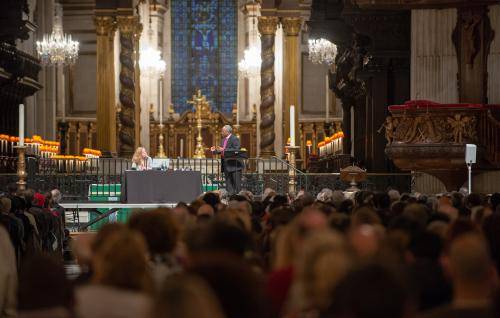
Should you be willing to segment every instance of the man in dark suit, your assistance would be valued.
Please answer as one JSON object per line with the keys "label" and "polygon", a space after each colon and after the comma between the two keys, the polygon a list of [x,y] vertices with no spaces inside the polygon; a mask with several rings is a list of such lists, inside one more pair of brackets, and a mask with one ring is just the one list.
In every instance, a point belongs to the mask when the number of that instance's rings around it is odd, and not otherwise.
{"label": "man in dark suit", "polygon": [[237,136],[232,134],[232,127],[229,125],[225,125],[222,129],[222,137],[221,146],[212,146],[211,149],[212,153],[219,154],[221,155],[221,168],[224,174],[226,182],[226,189],[229,194],[235,194],[239,192],[241,188],[241,172],[243,168],[243,165],[234,153],[240,152],[240,141]]}

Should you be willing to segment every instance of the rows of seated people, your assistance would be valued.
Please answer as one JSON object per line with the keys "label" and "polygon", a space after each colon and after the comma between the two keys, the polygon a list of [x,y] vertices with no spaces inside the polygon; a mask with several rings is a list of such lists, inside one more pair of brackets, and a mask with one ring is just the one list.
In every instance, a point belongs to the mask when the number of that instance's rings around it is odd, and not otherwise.
{"label": "rows of seated people", "polygon": [[221,192],[209,192],[190,204],[180,203],[173,209],[166,208],[135,212],[126,223],[109,223],[95,233],[80,233],[71,237],[72,256],[81,270],[74,279],[69,279],[59,255],[52,253],[37,253],[32,257],[23,259],[21,269],[17,271],[13,237],[0,226],[0,317],[79,317],[83,318],[116,317],[236,318],[257,317],[336,317],[362,318],[461,317],[498,317],[500,300],[498,271],[500,258],[500,193],[489,196],[454,193],[432,196],[417,194],[400,194],[394,190],[382,193],[358,192],[352,197],[346,197],[343,192],[324,189],[315,197],[301,191],[294,197],[279,195],[268,189],[260,201],[247,191],[228,197]]}
{"label": "rows of seated people", "polygon": [[0,222],[6,229],[11,239],[15,252],[17,265],[20,266],[23,259],[41,252],[53,253],[57,255],[61,255],[65,238],[65,220],[64,209],[58,204],[61,199],[61,194],[57,189],[43,194],[30,189],[18,193],[16,184],[12,184],[7,187],[6,192],[0,193]]}

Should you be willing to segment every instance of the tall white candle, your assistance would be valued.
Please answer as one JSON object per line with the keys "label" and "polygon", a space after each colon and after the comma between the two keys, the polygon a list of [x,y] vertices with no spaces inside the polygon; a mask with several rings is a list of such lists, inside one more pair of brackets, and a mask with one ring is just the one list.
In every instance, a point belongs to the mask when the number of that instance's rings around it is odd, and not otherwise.
{"label": "tall white candle", "polygon": [[164,124],[163,123],[163,82],[160,78],[159,83],[159,106],[158,104],[159,110],[159,117],[160,125]]}
{"label": "tall white candle", "polygon": [[295,145],[295,107],[296,106],[292,105],[290,107],[290,146],[294,147]]}
{"label": "tall white candle", "polygon": [[19,144],[20,146],[24,146],[24,104],[20,104],[19,107]]}
{"label": "tall white candle", "polygon": [[238,75],[237,90],[236,107],[236,124],[239,125],[240,123],[240,111],[239,107],[240,91],[240,75]]}
{"label": "tall white candle", "polygon": [[179,151],[180,156],[179,157],[183,158],[183,151],[184,145],[184,141],[181,137],[180,142],[180,153]]}
{"label": "tall white candle", "polygon": [[351,106],[351,116],[350,129],[351,137],[350,135],[351,147],[351,151],[350,153],[353,158],[354,156],[355,136],[355,121],[354,119],[355,115],[355,111],[353,106]]}
{"label": "tall white candle", "polygon": [[325,86],[326,85],[325,93],[326,99],[325,113],[326,113],[325,117],[327,122],[328,122],[329,116],[329,103],[330,105],[329,96],[329,84],[328,73],[326,76]]}

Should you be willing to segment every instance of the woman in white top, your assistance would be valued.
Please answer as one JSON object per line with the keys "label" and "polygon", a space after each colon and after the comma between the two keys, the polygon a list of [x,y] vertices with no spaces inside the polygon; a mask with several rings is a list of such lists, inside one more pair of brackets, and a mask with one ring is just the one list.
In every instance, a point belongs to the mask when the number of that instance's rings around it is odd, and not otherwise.
{"label": "woman in white top", "polygon": [[148,156],[146,149],[143,147],[138,147],[135,152],[132,158],[132,168],[138,170],[142,171],[143,170],[148,170],[152,169],[152,158]]}

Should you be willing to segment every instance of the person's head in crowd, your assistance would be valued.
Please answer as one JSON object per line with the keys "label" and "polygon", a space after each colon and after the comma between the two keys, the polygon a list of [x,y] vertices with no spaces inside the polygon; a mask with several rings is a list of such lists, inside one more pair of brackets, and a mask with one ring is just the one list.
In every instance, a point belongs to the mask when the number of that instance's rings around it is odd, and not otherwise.
{"label": "person's head in crowd", "polygon": [[287,197],[283,195],[276,195],[274,196],[273,196],[269,206],[268,207],[268,211],[271,211],[275,209],[276,208],[284,206],[288,206],[289,202]]}
{"label": "person's head in crowd", "polygon": [[43,207],[46,209],[49,208],[52,203],[52,196],[51,191],[50,191],[43,193],[44,199],[44,203]]}
{"label": "person's head in crowd", "polygon": [[215,213],[214,210],[214,209],[211,205],[207,204],[203,204],[205,205],[202,205],[198,208],[197,215],[198,218],[209,219],[213,217]]}
{"label": "person's head in crowd", "polygon": [[205,193],[202,200],[207,204],[211,206],[214,210],[214,212],[217,208],[217,206],[220,202],[220,199],[218,195],[216,193],[212,192],[209,192]]}
{"label": "person's head in crowd", "polygon": [[0,200],[0,213],[2,213],[7,214],[11,212],[12,202],[11,204],[11,199],[7,197],[1,197]]}
{"label": "person's head in crowd", "polygon": [[328,221],[330,228],[331,228],[342,233],[346,233],[349,229],[351,220],[349,216],[345,214],[341,213],[335,212],[328,216]]}
{"label": "person's head in crowd", "polygon": [[38,254],[25,261],[20,272],[19,283],[18,308],[21,315],[30,313],[33,314],[39,313],[41,317],[71,317],[74,305],[74,297],[73,288],[66,276],[65,270],[61,261],[54,257],[46,254]]}
{"label": "person's head in crowd", "polygon": [[16,317],[16,290],[18,286],[17,263],[15,250],[8,232],[6,228],[0,223],[0,275],[1,279],[0,288],[0,315],[7,317]]}
{"label": "person's head in crowd", "polygon": [[7,185],[7,193],[11,196],[16,196],[18,191],[18,187],[16,183],[12,182]]}
{"label": "person's head in crowd", "polygon": [[463,206],[464,202],[464,196],[462,193],[458,192],[452,192],[451,195],[452,206],[456,208],[456,209],[460,209]]}
{"label": "person's head in crowd", "polygon": [[137,232],[125,228],[112,233],[102,245],[95,253],[93,260],[94,275],[93,281],[98,284],[119,289],[143,292],[150,291],[152,287],[152,284],[148,269],[147,254],[147,246],[142,236]]}
{"label": "person's head in crowd", "polygon": [[291,294],[290,302],[292,311],[316,311],[325,310],[329,304],[330,300],[330,296],[339,280],[346,275],[353,265],[353,259],[352,254],[343,236],[330,230],[322,230],[313,233],[308,237],[304,241],[302,250],[297,256],[295,263],[296,272]]}
{"label": "person's head in crowd", "polygon": [[428,222],[429,217],[429,213],[424,205],[416,203],[414,203],[407,205],[404,209],[402,215],[411,219],[415,221],[419,224],[421,228],[425,228]]}
{"label": "person's head in crowd", "polygon": [[252,225],[251,214],[246,210],[245,206],[250,204],[245,201],[243,202],[238,202],[237,204],[239,208],[233,208],[229,207],[218,213],[216,217],[218,221],[226,222],[233,225],[241,228],[249,233],[252,231]]}
{"label": "person's head in crowd", "polygon": [[379,265],[374,264],[365,266],[350,272],[339,282],[333,293],[331,304],[321,317],[379,318],[382,317],[401,318],[406,317],[411,314],[411,299],[405,288],[404,282],[401,282],[399,278],[389,270]]}
{"label": "person's head in crowd", "polygon": [[12,196],[10,197],[11,201],[11,212],[14,213],[18,211],[22,211],[26,210],[27,206],[26,202],[22,197],[16,196]]}
{"label": "person's head in crowd", "polygon": [[442,238],[437,234],[426,230],[422,230],[417,233],[410,238],[408,249],[413,259],[426,259],[431,260],[437,262],[442,252],[444,243]]}
{"label": "person's head in crowd", "polygon": [[446,235],[448,231],[449,223],[441,220],[433,220],[435,221],[431,221],[427,226],[428,231],[437,235],[442,239],[444,240],[446,239]]}
{"label": "person's head in crowd", "polygon": [[366,191],[359,191],[354,194],[355,207],[363,207],[365,206],[372,207],[374,206],[374,195],[372,192]]}
{"label": "person's head in crowd", "polygon": [[274,190],[271,188],[266,188],[263,193],[263,201],[269,200],[273,198],[276,194],[275,190]]}
{"label": "person's head in crowd", "polygon": [[394,217],[401,215],[403,213],[405,206],[406,208],[406,203],[402,201],[396,201],[392,203],[390,208],[391,210],[391,215]]}
{"label": "person's head in crowd", "polygon": [[354,251],[359,258],[363,260],[369,259],[376,255],[380,248],[381,242],[384,237],[384,233],[382,229],[379,225],[362,224],[356,227],[352,227],[348,233],[349,242]]}
{"label": "person's head in crowd", "polygon": [[292,221],[295,216],[295,212],[288,207],[279,207],[281,208],[272,209],[274,210],[270,211],[270,215],[268,221],[268,225],[271,229],[275,229],[281,226],[287,225],[288,224]]}
{"label": "person's head in crowd", "polygon": [[477,193],[471,193],[465,197],[465,199],[464,203],[467,208],[471,209],[478,206],[481,206],[483,201],[481,195]]}
{"label": "person's head in crowd", "polygon": [[408,201],[413,197],[408,193],[402,193],[399,200],[400,201],[407,203],[411,203],[409,202]]}
{"label": "person's head in crowd", "polygon": [[172,317],[193,318],[223,318],[225,317],[219,301],[210,287],[204,280],[194,275],[186,274],[176,274],[167,278],[162,285],[160,290],[155,297],[152,312],[149,318],[168,318]]}
{"label": "person's head in crowd", "polygon": [[252,203],[251,201],[252,216],[256,218],[263,218],[265,214],[266,213],[264,204],[262,202],[258,201],[253,201]]}
{"label": "person's head in crowd", "polygon": [[376,192],[374,196],[374,200],[375,208],[381,210],[390,210],[391,200],[390,195],[385,192]]}
{"label": "person's head in crowd", "polygon": [[338,212],[341,213],[348,215],[350,215],[352,211],[354,206],[354,202],[348,198],[341,203],[337,209]]}
{"label": "person's head in crowd", "polygon": [[238,195],[245,197],[247,201],[251,202],[254,201],[254,196],[252,192],[247,190],[241,190]]}
{"label": "person's head in crowd", "polygon": [[101,247],[114,235],[123,231],[127,229],[126,225],[122,223],[107,223],[101,227],[97,233],[91,241],[91,250],[93,257]]}
{"label": "person's head in crowd", "polygon": [[460,218],[449,224],[448,230],[446,234],[446,239],[445,243],[449,246],[455,239],[465,234],[472,233],[479,233],[480,229],[478,225],[473,222],[470,219]]}
{"label": "person's head in crowd", "polygon": [[317,196],[317,200],[323,202],[332,202],[333,196],[333,192],[331,189],[325,188],[319,192]]}
{"label": "person's head in crowd", "polygon": [[244,201],[248,201],[247,197],[243,195],[239,194],[231,194],[229,198],[229,202],[233,201],[242,202]]}
{"label": "person's head in crowd", "polygon": [[173,216],[177,222],[179,226],[181,231],[182,231],[187,227],[195,223],[195,219],[196,219],[195,215],[192,215],[188,206],[183,202],[179,202],[171,211]]}
{"label": "person's head in crowd", "polygon": [[190,212],[193,216],[196,216],[199,208],[201,206],[206,202],[200,199],[197,199],[189,204],[188,208]]}
{"label": "person's head in crowd", "polygon": [[128,221],[128,227],[142,234],[147,244],[148,250],[151,258],[162,255],[172,253],[177,245],[179,234],[179,228],[170,210],[166,208],[162,208],[152,211],[143,211],[135,213]]}
{"label": "person's head in crowd", "polygon": [[187,234],[186,241],[187,247],[191,258],[196,258],[200,255],[202,256],[208,253],[216,253],[233,255],[239,257],[243,257],[252,247],[252,241],[248,232],[241,227],[233,223],[222,220],[218,217],[209,222],[200,224],[190,229]]}
{"label": "person's head in crowd", "polygon": [[390,198],[392,204],[393,202],[399,201],[401,196],[398,190],[392,189],[387,192],[387,193]]}
{"label": "person's head in crowd", "polygon": [[34,195],[32,201],[31,200],[32,206],[39,208],[44,208],[45,204],[45,200],[46,200],[45,196],[37,192],[38,193],[34,193]]}
{"label": "person's head in crowd", "polygon": [[498,272],[500,273],[500,214],[494,213],[487,217],[484,221],[482,225],[482,231],[486,239],[489,244],[488,245],[490,250],[490,254],[493,259],[496,263]]}
{"label": "person's head in crowd", "polygon": [[24,191],[23,190],[22,196],[23,196],[26,203],[26,208],[28,209],[32,207],[32,203],[34,198],[35,192],[33,189],[29,188]]}
{"label": "person's head in crowd", "polygon": [[476,206],[474,206],[471,210],[471,215],[470,217],[473,222],[480,226],[482,225],[485,219],[493,213],[490,207],[484,207],[480,205]]}
{"label": "person's head in crowd", "polygon": [[497,285],[498,275],[491,259],[486,240],[479,233],[467,233],[458,237],[452,242],[447,255],[443,258],[443,262],[445,269],[451,277],[453,286],[455,302],[478,301],[482,300],[489,302],[493,292]]}
{"label": "person's head in crowd", "polygon": [[274,269],[280,269],[292,267],[297,254],[301,249],[303,240],[311,233],[317,230],[327,229],[328,225],[327,218],[322,212],[313,207],[309,207],[296,217],[287,225],[282,228],[277,234],[272,259]]}
{"label": "person's head in crowd", "polygon": [[245,200],[230,200],[228,203],[228,208],[231,209],[235,209],[240,211],[249,215],[252,215],[252,206],[249,201]]}
{"label": "person's head in crowd", "polygon": [[340,190],[334,190],[332,194],[332,203],[335,208],[338,209],[343,201],[345,200],[345,196],[343,192]]}
{"label": "person's head in crowd", "polygon": [[354,228],[366,224],[373,225],[377,224],[381,224],[382,222],[380,218],[372,208],[368,206],[362,206],[355,209],[352,214],[351,222],[351,226]]}
{"label": "person's head in crowd", "polygon": [[494,212],[496,212],[497,208],[500,204],[500,193],[498,192],[496,192],[492,194],[490,198],[490,203]]}
{"label": "person's head in crowd", "polygon": [[61,202],[62,198],[62,194],[61,194],[60,190],[56,189],[53,189],[51,192],[52,203],[55,205],[57,205]]}
{"label": "person's head in crowd", "polygon": [[197,275],[206,281],[217,297],[222,307],[225,317],[251,318],[258,317],[265,317],[267,310],[267,303],[263,293],[263,280],[251,267],[241,260],[237,258],[227,257],[221,257],[217,254],[209,255],[199,259],[188,268],[188,272]]}

